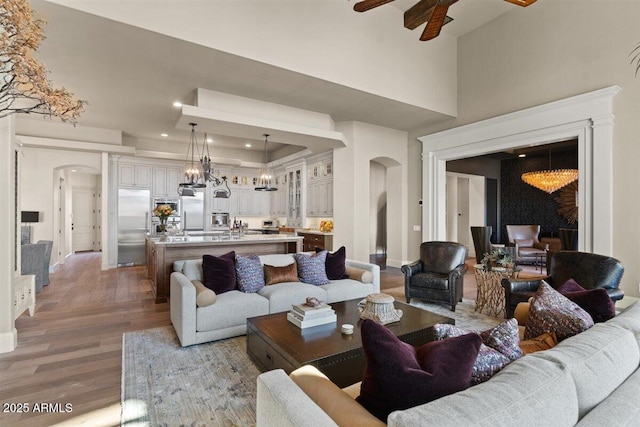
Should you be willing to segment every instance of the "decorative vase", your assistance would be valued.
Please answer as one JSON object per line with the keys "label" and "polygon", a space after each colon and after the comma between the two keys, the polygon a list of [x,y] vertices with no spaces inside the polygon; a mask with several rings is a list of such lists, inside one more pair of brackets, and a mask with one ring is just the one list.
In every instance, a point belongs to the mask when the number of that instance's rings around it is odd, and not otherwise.
{"label": "decorative vase", "polygon": [[165,217],[160,217],[160,228],[159,226],[160,232],[164,234],[166,231],[167,222],[167,218]]}

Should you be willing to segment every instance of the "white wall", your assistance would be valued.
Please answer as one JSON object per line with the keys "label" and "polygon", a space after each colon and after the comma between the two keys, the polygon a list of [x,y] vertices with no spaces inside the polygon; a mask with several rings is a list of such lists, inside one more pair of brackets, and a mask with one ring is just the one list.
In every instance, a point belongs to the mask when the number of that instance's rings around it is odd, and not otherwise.
{"label": "white wall", "polygon": [[346,246],[348,251],[347,257],[366,262],[369,258],[370,238],[370,161],[374,160],[384,165],[387,169],[387,234],[387,265],[399,267],[406,260],[407,224],[407,174],[406,170],[407,156],[407,133],[359,122],[336,122],[336,130],[343,132],[347,140],[347,148],[334,149],[334,181],[340,190],[334,192],[334,247]]}
{"label": "white wall", "polygon": [[14,277],[19,274],[15,267],[16,236],[15,207],[15,171],[14,164],[15,154],[14,126],[13,115],[5,118],[0,118],[0,199],[5,204],[4,215],[0,216],[0,353],[12,351],[17,345],[17,334],[13,317],[13,285]]}
{"label": "white wall", "polygon": [[144,2],[129,0],[114,2],[110,0],[83,0],[71,2],[56,0],[54,2],[205,46],[329,81],[370,93],[449,115],[456,115],[456,38],[443,32],[439,37],[427,43],[419,42],[419,30],[409,31],[402,26],[403,12],[397,8],[387,5],[365,13],[358,13],[352,10],[353,2],[342,0],[312,0],[298,1],[264,0],[189,2],[186,8],[182,2],[164,1]]}
{"label": "white wall", "polygon": [[[43,240],[52,240],[54,244],[52,250],[52,261],[53,265],[58,259],[58,252],[63,258],[71,252],[71,243],[72,183],[72,176],[71,167],[76,166],[89,167],[97,171],[101,170],[101,153],[78,152],[25,147],[23,151],[22,166],[20,173],[21,190],[21,210],[31,210],[40,212],[40,222],[32,225],[32,241]],[[57,232],[59,224],[58,212],[60,190],[64,192],[64,206],[62,206],[63,221],[62,240]],[[62,190],[58,189],[60,176],[65,180]],[[61,240],[63,245],[59,246]]]}
{"label": "white wall", "polygon": [[640,78],[634,78],[634,69],[629,63],[629,53],[640,41],[640,34],[637,23],[640,12],[640,2],[629,0],[608,1],[586,0],[557,0],[553,1],[539,1],[517,13],[506,14],[459,39],[458,72],[459,95],[458,118],[429,130],[426,134],[579,94],[614,85],[623,88],[614,99],[615,122],[613,152],[613,256],[621,260],[625,267],[622,287],[627,295],[638,296],[638,284],[640,280],[640,265],[636,262],[640,229],[637,225],[637,213],[640,209],[640,198],[629,196],[636,194],[637,166],[640,155],[638,109],[640,94]]}

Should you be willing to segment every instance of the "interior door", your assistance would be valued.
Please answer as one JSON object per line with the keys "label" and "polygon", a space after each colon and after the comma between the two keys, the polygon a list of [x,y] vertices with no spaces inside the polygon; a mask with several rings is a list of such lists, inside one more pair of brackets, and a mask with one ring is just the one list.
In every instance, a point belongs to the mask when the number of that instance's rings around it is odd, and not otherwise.
{"label": "interior door", "polygon": [[85,188],[73,188],[72,193],[72,233],[73,251],[94,251],[95,237],[95,189]]}

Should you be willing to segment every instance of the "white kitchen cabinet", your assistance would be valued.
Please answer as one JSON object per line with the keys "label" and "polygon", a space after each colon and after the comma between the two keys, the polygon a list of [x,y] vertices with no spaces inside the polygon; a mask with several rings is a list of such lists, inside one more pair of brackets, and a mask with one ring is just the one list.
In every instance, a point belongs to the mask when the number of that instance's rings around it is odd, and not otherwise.
{"label": "white kitchen cabinet", "polygon": [[119,187],[147,188],[151,188],[151,166],[146,165],[124,164],[120,164],[118,168],[118,181]]}
{"label": "white kitchen cabinet", "polygon": [[331,217],[333,214],[333,180],[322,179],[324,180],[311,182],[307,187],[307,215],[313,217]]}
{"label": "white kitchen cabinet", "polygon": [[260,216],[265,217],[270,215],[269,203],[270,201],[270,192],[260,191],[253,191],[252,199],[251,212],[252,216]]}
{"label": "white kitchen cabinet", "polygon": [[236,190],[238,201],[238,210],[237,214],[240,215],[248,216],[252,215],[252,205],[253,199],[252,195],[253,189],[239,189]]}
{"label": "white kitchen cabinet", "polygon": [[177,197],[178,186],[181,175],[181,169],[176,167],[153,167],[153,193],[154,197]]}
{"label": "white kitchen cabinet", "polygon": [[304,225],[306,214],[306,181],[306,167],[304,164],[297,167],[287,170],[287,226],[292,227],[300,228]]}
{"label": "white kitchen cabinet", "polygon": [[[231,196],[228,198],[212,198],[212,205],[211,203],[213,213],[231,213],[230,208],[230,206]],[[237,211],[237,206],[236,209]]]}

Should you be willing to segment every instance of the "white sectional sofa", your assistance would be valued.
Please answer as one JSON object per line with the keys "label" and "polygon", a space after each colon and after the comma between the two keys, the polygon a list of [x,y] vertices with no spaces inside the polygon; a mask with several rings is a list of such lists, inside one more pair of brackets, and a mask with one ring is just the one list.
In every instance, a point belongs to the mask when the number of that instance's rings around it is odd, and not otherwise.
{"label": "white sectional sofa", "polygon": [[[530,354],[511,363],[488,381],[468,389],[413,408],[392,412],[386,422],[391,426],[515,426],[636,426],[640,425],[640,406],[638,402],[640,385],[640,303],[636,303],[614,318],[563,341],[551,349]],[[338,419],[341,414],[350,414],[350,425],[380,425],[380,421],[366,412],[370,420],[354,417],[363,410],[352,397],[359,395],[359,387],[355,384],[343,390],[329,382],[330,387],[322,388],[321,400],[329,403],[325,411],[313,400],[282,370],[273,370],[259,375],[257,382],[257,426],[307,427],[335,426],[339,424],[327,414],[341,402],[339,413],[333,416]]]}
{"label": "white sectional sofa", "polygon": [[[263,287],[256,293],[245,293],[238,290],[229,291],[216,296],[216,303],[205,307],[198,307],[196,303],[196,288],[191,280],[202,280],[202,259],[192,260],[176,261],[170,281],[170,309],[171,319],[182,346],[187,346],[246,334],[246,318],[274,313],[288,311],[292,304],[303,304],[308,296],[315,297],[324,302],[331,303],[364,297],[380,291],[380,268],[374,264],[345,260],[350,279],[333,280],[327,285],[316,286],[300,282],[285,282]],[[261,263],[274,266],[285,266],[295,262],[292,254],[259,255]]]}

